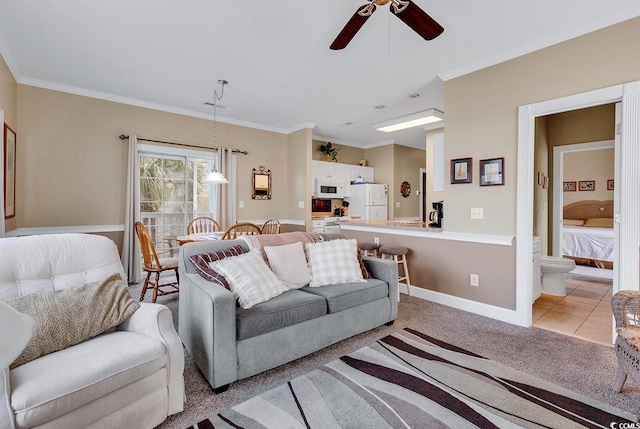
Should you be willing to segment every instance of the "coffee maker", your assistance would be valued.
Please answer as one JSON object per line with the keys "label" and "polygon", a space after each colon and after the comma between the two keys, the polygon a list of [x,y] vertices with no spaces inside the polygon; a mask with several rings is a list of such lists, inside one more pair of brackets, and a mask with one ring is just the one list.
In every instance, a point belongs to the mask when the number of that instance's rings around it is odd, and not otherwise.
{"label": "coffee maker", "polygon": [[428,227],[437,228],[442,228],[443,208],[443,200],[438,202],[433,202],[432,205],[434,210],[430,212],[429,217],[430,222]]}

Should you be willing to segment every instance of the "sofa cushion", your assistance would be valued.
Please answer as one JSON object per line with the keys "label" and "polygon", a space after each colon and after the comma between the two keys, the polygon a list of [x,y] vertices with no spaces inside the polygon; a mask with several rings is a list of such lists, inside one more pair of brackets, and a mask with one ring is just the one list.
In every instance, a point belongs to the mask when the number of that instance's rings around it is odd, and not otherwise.
{"label": "sofa cushion", "polygon": [[63,350],[42,357],[20,366],[10,372],[12,392],[11,397],[11,407],[15,412],[17,427],[33,427],[56,418],[107,394],[156,372],[166,364],[167,360],[163,344],[159,341],[137,333],[122,331],[116,331],[103,334]]}
{"label": "sofa cushion", "polygon": [[209,281],[217,283],[230,290],[230,287],[225,277],[212,268],[211,263],[217,261],[224,259],[228,257],[237,256],[244,253],[244,250],[241,245],[237,245],[230,248],[208,253],[193,255],[189,258],[194,265],[199,275]]}
{"label": "sofa cushion", "polygon": [[236,313],[237,327],[237,339],[240,340],[260,335],[278,329],[325,315],[327,311],[326,300],[321,296],[307,293],[296,290],[290,290],[280,295],[249,309],[238,308]]}
{"label": "sofa cushion", "polygon": [[334,313],[384,298],[388,296],[388,286],[386,282],[378,279],[367,279],[362,282],[357,282],[329,285],[318,287],[306,287],[300,290],[303,291],[323,297],[327,301],[328,313]]}
{"label": "sofa cushion", "polygon": [[310,280],[310,275],[302,242],[296,242],[291,244],[276,246],[265,246],[263,249],[267,256],[270,268],[283,283],[290,289],[297,289],[306,286]]}
{"label": "sofa cushion", "polygon": [[33,335],[26,348],[10,367],[12,369],[45,355],[68,347],[95,336],[121,323],[129,317],[139,308],[139,304],[132,299],[124,281],[119,274],[115,274],[100,282],[90,283],[80,287],[34,294],[7,299],[5,302],[23,313],[30,315],[34,321]]}
{"label": "sofa cushion", "polygon": [[318,286],[351,282],[363,281],[363,277],[358,258],[358,251],[356,239],[336,239],[336,240],[317,242],[319,243],[306,243],[306,252],[311,274],[311,279],[309,286]]}
{"label": "sofa cushion", "polygon": [[234,295],[242,308],[248,309],[255,305],[268,300],[279,295],[288,290],[269,268],[262,257],[260,251],[253,250],[248,253],[233,257],[226,258],[216,262],[212,262],[211,265],[214,269],[224,275],[228,282]]}

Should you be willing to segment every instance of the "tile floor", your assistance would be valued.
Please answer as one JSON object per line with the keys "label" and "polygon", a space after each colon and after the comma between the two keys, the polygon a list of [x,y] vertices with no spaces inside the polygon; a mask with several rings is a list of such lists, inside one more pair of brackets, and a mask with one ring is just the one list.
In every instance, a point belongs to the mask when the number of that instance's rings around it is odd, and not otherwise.
{"label": "tile floor", "polygon": [[534,326],[608,345],[612,345],[612,327],[613,323],[610,303],[612,295],[612,286],[608,284],[566,278],[567,296],[563,297],[542,294],[533,305],[533,322]]}

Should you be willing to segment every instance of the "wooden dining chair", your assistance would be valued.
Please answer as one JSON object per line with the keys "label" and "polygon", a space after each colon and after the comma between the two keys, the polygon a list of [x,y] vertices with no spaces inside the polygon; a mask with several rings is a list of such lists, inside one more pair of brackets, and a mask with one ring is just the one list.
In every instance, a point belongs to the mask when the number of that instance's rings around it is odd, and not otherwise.
{"label": "wooden dining chair", "polygon": [[208,233],[212,232],[221,231],[222,229],[219,223],[215,219],[208,217],[196,217],[188,224],[187,231],[187,235],[198,233]]}
{"label": "wooden dining chair", "polygon": [[264,234],[279,234],[281,229],[281,225],[278,219],[273,218],[268,220],[262,225],[261,229],[261,233]]}
{"label": "wooden dining chair", "polygon": [[[179,292],[178,257],[159,258],[153,242],[150,237],[144,224],[140,222],[135,222],[136,232],[140,243],[141,251],[143,258],[143,268],[147,274],[141,292],[140,301],[143,301],[148,288],[153,288],[152,302],[156,302],[158,296],[162,296]],[[171,282],[160,285],[160,274],[165,271],[169,271],[175,269],[176,282]],[[155,273],[154,279],[151,278],[152,273]]]}
{"label": "wooden dining chair", "polygon": [[232,225],[226,229],[222,237],[222,240],[228,240],[235,239],[239,236],[244,235],[261,235],[261,228],[253,223],[247,222],[242,222]]}

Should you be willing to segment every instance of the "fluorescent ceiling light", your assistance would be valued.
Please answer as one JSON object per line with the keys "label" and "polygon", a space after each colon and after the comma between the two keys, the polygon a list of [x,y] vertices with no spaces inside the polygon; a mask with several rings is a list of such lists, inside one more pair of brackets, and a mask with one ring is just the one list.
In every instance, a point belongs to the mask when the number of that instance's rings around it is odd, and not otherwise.
{"label": "fluorescent ceiling light", "polygon": [[408,115],[390,120],[377,123],[372,125],[374,129],[385,132],[390,132],[428,124],[444,120],[444,113],[435,109],[429,109],[424,111]]}

